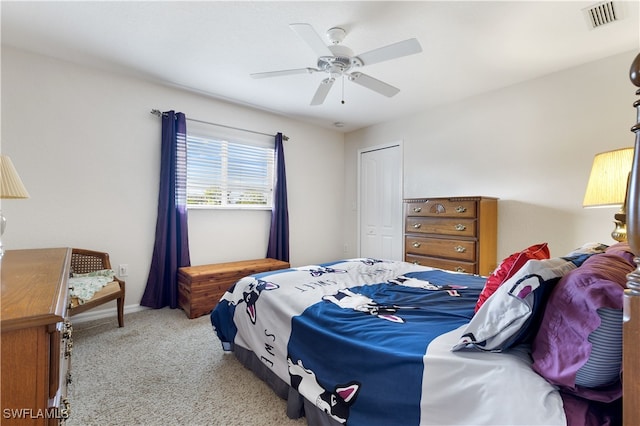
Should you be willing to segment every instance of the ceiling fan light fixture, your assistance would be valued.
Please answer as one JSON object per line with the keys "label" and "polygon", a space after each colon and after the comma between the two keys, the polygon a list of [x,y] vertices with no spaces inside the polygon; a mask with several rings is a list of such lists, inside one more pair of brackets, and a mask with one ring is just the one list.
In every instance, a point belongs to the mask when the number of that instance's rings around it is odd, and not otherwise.
{"label": "ceiling fan light fixture", "polygon": [[349,48],[347,46],[341,45],[330,45],[332,46],[328,46],[334,57],[340,57],[349,58],[353,56],[354,56],[354,52]]}

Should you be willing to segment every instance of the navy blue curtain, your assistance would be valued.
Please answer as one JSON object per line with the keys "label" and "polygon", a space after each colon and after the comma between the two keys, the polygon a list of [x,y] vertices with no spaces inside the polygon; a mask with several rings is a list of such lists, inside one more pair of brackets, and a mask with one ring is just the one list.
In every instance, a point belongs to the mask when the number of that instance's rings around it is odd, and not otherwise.
{"label": "navy blue curtain", "polygon": [[286,178],[283,145],[283,138],[282,133],[278,133],[275,138],[276,183],[274,190],[274,198],[268,247],[266,257],[289,262],[289,227],[287,197]]}
{"label": "navy blue curtain", "polygon": [[190,265],[187,224],[186,193],[186,119],[184,114],[169,111],[162,114],[162,131],[161,154],[160,186],[155,241],[152,260],[145,290],[140,304],[147,307],[160,308],[167,306],[174,308],[178,307],[177,286],[177,271],[179,267]]}

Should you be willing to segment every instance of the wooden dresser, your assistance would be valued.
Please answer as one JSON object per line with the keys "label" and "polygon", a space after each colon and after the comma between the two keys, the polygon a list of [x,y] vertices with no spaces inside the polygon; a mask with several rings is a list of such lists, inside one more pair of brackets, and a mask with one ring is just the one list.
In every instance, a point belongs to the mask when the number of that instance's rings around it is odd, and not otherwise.
{"label": "wooden dresser", "polygon": [[404,199],[405,225],[405,261],[438,268],[483,275],[488,275],[496,268],[497,246],[497,199],[488,197],[453,197],[449,198]]}
{"label": "wooden dresser", "polygon": [[1,274],[1,392],[2,424],[37,425],[52,425],[62,423],[69,415],[69,403],[67,399],[67,386],[70,380],[70,360],[72,348],[71,324],[67,321],[67,310],[69,302],[68,279],[70,268],[71,248],[53,248],[48,249],[12,250],[6,252],[0,262]]}

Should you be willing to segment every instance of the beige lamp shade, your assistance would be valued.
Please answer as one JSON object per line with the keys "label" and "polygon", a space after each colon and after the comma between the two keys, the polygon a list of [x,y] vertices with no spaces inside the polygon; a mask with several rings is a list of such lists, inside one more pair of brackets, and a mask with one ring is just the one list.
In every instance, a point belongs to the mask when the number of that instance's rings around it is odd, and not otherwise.
{"label": "beige lamp shade", "polygon": [[628,176],[630,172],[633,158],[633,148],[625,148],[616,150],[600,153],[595,156],[583,203],[583,207],[618,207],[625,204],[626,197]]}
{"label": "beige lamp shade", "polygon": [[9,198],[29,198],[29,195],[10,158],[5,155],[0,155],[0,198],[6,199]]}

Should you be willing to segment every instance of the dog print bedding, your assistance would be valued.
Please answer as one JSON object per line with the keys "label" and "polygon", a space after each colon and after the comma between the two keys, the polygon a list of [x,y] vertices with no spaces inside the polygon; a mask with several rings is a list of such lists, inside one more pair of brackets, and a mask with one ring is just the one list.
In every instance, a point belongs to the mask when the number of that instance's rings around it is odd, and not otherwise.
{"label": "dog print bedding", "polygon": [[485,277],[446,271],[399,261],[360,258],[262,273],[243,278],[228,290],[211,314],[212,325],[225,350],[240,347],[253,353],[260,363],[332,419],[333,424],[369,425],[465,424],[471,421],[516,424],[518,418],[525,424],[565,424],[561,400],[554,388],[531,370],[527,351],[519,349],[507,354],[494,354],[475,351],[452,352],[451,349],[473,316],[475,304],[486,281]]}

